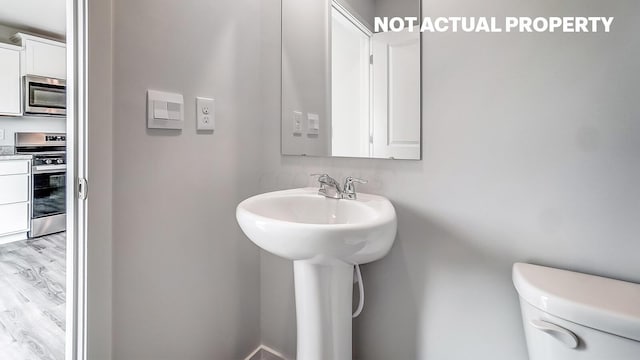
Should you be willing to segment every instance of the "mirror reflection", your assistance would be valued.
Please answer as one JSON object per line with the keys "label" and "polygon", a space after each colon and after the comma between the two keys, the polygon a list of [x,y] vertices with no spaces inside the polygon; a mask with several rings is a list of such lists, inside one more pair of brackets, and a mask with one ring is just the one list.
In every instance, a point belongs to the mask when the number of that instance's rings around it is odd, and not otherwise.
{"label": "mirror reflection", "polygon": [[282,0],[282,154],[290,155],[409,159],[420,159],[420,32],[374,32],[374,17],[416,17],[420,15],[418,0]]}

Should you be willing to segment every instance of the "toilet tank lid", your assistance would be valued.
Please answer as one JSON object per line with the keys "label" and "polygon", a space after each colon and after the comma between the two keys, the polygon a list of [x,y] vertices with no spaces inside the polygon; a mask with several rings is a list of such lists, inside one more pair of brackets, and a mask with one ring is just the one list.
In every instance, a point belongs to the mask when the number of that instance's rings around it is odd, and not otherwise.
{"label": "toilet tank lid", "polygon": [[592,328],[638,341],[640,341],[640,284],[633,283],[563,270],[522,263],[515,263],[513,267],[513,282],[521,298],[528,303],[541,310],[557,317]]}

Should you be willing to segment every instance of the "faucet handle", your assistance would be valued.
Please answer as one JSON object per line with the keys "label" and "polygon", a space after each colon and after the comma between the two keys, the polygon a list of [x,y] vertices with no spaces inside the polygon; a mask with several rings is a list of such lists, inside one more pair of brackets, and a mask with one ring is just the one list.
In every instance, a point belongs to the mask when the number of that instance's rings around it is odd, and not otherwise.
{"label": "faucet handle", "polygon": [[357,183],[364,184],[368,183],[368,181],[363,179],[357,178],[355,178],[350,176],[345,179],[345,188],[347,188],[349,186],[353,186],[353,183]]}
{"label": "faucet handle", "polygon": [[355,187],[355,183],[359,183],[363,184],[367,183],[367,180],[356,178],[350,176],[345,179],[344,188],[343,186],[344,190],[342,197],[344,199],[356,200],[357,196]]}

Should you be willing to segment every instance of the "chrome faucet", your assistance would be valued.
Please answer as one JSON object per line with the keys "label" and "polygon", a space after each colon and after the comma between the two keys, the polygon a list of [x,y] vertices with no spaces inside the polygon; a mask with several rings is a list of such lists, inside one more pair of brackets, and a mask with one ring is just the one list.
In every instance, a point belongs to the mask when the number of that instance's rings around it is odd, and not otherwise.
{"label": "chrome faucet", "polygon": [[318,194],[329,198],[340,199],[342,194],[342,190],[340,184],[334,179],[327,174],[313,174],[310,176],[317,176],[320,187],[318,191]]}
{"label": "chrome faucet", "polygon": [[366,180],[355,178],[350,176],[345,179],[344,186],[342,188],[338,182],[327,174],[313,174],[310,176],[317,176],[320,187],[318,191],[318,194],[329,198],[355,200],[357,196],[355,187],[355,183],[367,183]]}

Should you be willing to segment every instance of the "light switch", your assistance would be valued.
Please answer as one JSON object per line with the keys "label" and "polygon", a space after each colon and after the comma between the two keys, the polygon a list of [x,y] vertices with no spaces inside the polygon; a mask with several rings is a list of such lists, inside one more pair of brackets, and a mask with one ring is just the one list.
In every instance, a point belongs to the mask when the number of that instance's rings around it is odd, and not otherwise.
{"label": "light switch", "polygon": [[204,130],[211,131],[215,130],[215,100],[210,98],[198,97],[196,99],[196,114],[197,112],[196,121],[197,119],[196,128],[198,130]]}
{"label": "light switch", "polygon": [[177,103],[173,102],[169,102],[167,103],[167,107],[168,119],[171,120],[180,121],[181,119],[181,110],[182,104]]}
{"label": "light switch", "polygon": [[182,129],[184,122],[184,102],[182,94],[162,92],[161,91],[147,90],[147,128],[164,129]]}
{"label": "light switch", "polygon": [[301,135],[302,133],[302,118],[303,120],[302,112],[297,111],[293,111],[293,134],[296,135]]}
{"label": "light switch", "polygon": [[152,116],[156,119],[168,119],[169,117],[167,107],[167,102],[165,101],[154,101],[153,104],[153,109],[154,115]]}
{"label": "light switch", "polygon": [[317,114],[309,113],[307,114],[308,126],[308,134],[315,134],[315,135],[319,134],[319,130],[320,126],[319,121],[319,115]]}

